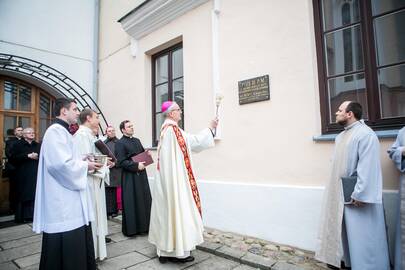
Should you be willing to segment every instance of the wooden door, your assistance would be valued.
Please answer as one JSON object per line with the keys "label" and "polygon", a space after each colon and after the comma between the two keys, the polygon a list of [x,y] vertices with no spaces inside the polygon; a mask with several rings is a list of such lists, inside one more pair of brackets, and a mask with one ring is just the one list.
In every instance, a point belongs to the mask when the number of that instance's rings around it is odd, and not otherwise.
{"label": "wooden door", "polygon": [[7,159],[4,151],[5,143],[9,138],[14,136],[13,131],[16,126],[20,126],[24,128],[31,127],[35,130],[36,136],[36,141],[40,141],[47,127],[51,124],[53,103],[55,98],[43,90],[22,81],[7,77],[0,77],[0,158],[1,162],[0,171],[0,215],[9,212],[9,203],[8,199],[9,191],[9,180],[5,174],[3,177],[3,170]]}

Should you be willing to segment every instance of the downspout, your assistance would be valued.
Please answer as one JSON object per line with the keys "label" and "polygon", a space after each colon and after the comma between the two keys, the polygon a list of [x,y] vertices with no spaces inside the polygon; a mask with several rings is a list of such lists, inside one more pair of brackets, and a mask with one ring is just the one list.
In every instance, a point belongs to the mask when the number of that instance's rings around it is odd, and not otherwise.
{"label": "downspout", "polygon": [[99,53],[99,40],[100,8],[100,0],[95,0],[94,13],[94,23],[93,44],[93,60],[92,87],[93,85],[92,93],[92,97],[95,102],[98,103],[98,81],[99,65],[99,61],[98,57]]}
{"label": "downspout", "polygon": [[[220,74],[219,51],[219,27],[220,5],[220,0],[213,0],[213,8],[211,13],[212,35],[212,82],[214,102],[215,106],[216,104],[218,96],[222,96],[220,86]],[[215,138],[216,140],[220,140],[222,136],[221,128],[222,124],[222,118],[217,128]],[[221,106],[219,106],[218,109],[215,109],[217,115],[220,119],[221,113]]]}

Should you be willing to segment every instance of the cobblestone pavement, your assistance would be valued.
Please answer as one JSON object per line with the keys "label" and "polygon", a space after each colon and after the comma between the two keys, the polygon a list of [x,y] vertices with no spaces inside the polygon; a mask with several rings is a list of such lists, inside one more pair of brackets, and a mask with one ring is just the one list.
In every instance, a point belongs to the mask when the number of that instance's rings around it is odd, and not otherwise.
{"label": "cobblestone pavement", "polygon": [[[99,270],[107,270],[126,269],[130,270],[145,269],[151,270],[155,269],[170,270],[184,269],[197,270],[226,270],[230,269],[237,270],[253,270],[254,268],[240,263],[234,260],[226,259],[208,252],[198,250],[193,252],[193,256],[196,258],[194,262],[183,264],[175,264],[169,262],[163,265],[158,262],[155,249],[147,240],[147,236],[143,236],[132,238],[125,237],[121,232],[121,225],[116,221],[109,221],[109,236],[113,241],[107,245],[108,258],[98,264]],[[41,243],[41,235],[34,234],[30,224],[21,225],[0,229],[0,270],[31,269],[29,270],[38,269],[40,257]]]}
{"label": "cobblestone pavement", "polygon": [[317,261],[313,257],[315,253],[287,246],[280,245],[256,238],[230,233],[207,228],[204,234],[205,241],[199,248],[200,250],[204,250],[215,254],[251,265],[263,269],[293,270],[304,269],[312,269],[321,270],[328,269],[326,265]]}

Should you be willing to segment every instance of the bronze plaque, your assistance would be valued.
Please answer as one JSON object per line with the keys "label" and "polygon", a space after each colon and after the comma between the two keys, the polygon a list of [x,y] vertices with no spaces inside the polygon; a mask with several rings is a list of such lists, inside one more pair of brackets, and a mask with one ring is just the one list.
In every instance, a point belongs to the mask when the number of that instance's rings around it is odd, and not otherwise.
{"label": "bronze plaque", "polygon": [[239,94],[239,104],[241,105],[256,102],[262,101],[270,99],[269,82],[269,75],[265,75],[263,76],[254,78],[238,82]]}

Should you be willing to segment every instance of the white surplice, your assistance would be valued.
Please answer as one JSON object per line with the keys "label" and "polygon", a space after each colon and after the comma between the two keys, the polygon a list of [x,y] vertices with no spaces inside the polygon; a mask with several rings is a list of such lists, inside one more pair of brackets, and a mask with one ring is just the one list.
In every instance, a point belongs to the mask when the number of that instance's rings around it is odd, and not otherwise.
{"label": "white surplice", "polygon": [[[158,167],[152,187],[152,201],[151,216],[149,234],[149,241],[156,246],[158,255],[176,257],[180,258],[188,256],[195,247],[203,242],[203,225],[201,216],[195,202],[190,184],[183,153],[181,149],[172,126],[169,125],[177,125],[173,120],[166,119],[162,126],[160,140],[158,150]],[[211,132],[208,128],[195,135],[189,134],[180,129],[186,144],[192,168],[192,160],[191,151],[197,152],[214,146],[214,140]]]}
{"label": "white surplice", "polygon": [[47,233],[58,233],[70,231],[80,227],[84,225],[88,225],[90,221],[94,220],[93,210],[87,180],[87,162],[82,160],[79,153],[74,149],[73,144],[72,136],[65,127],[59,124],[52,124],[45,132],[39,157],[39,162],[34,212],[33,229],[36,233],[44,232]]}
{"label": "white surplice", "polygon": [[[315,255],[315,259],[340,267],[340,261],[344,260],[347,266],[351,266],[353,270],[388,270],[390,266],[382,200],[382,178],[378,139],[374,132],[361,120],[347,127],[337,137],[335,141],[335,150],[331,178],[326,187],[317,249]],[[356,200],[367,203],[363,206],[343,205],[343,196],[340,177],[351,176],[357,174],[357,182],[351,197]]]}
{"label": "white surplice", "polygon": [[[91,222],[93,238],[95,253],[95,257],[101,260],[107,257],[107,254],[105,238],[108,233],[107,214],[106,210],[105,187],[104,181],[105,182],[109,183],[109,170],[105,163],[104,167],[96,173],[89,173],[87,177],[93,204],[93,209],[95,216],[95,220]],[[100,154],[96,148],[94,143],[97,139],[89,128],[81,125],[73,137],[74,145],[80,155],[83,157],[88,154]]]}

